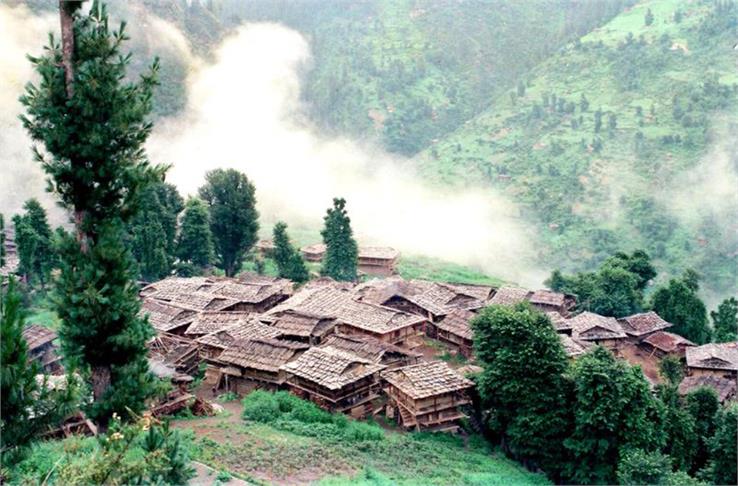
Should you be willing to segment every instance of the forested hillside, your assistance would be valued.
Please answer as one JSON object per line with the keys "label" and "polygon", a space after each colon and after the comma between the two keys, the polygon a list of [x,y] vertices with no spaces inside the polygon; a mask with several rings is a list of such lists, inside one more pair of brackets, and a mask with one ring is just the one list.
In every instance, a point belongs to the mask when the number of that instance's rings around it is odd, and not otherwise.
{"label": "forested hillside", "polygon": [[322,1],[253,1],[223,0],[212,7],[226,25],[235,25],[243,21],[274,21],[284,23],[309,37],[315,62],[307,74],[305,96],[313,117],[327,129],[357,137],[379,138],[388,150],[406,155],[413,155],[485,108],[528,70],[570,40],[585,33],[632,2],[625,0],[606,0],[584,4],[570,0],[531,0],[524,2],[430,2],[415,0],[388,0],[365,2]]}
{"label": "forested hillside", "polygon": [[723,1],[682,2],[674,0],[654,0],[641,3],[561,50],[521,78],[517,87],[499,96],[489,109],[425,151],[420,167],[426,175],[446,184],[479,181],[504,190],[526,207],[527,216],[540,223],[541,259],[576,268],[590,267],[616,249],[646,248],[664,270],[674,273],[690,266],[699,270],[712,290],[735,292],[736,228],[728,222],[735,217],[736,119],[738,84],[735,50],[736,4]]}

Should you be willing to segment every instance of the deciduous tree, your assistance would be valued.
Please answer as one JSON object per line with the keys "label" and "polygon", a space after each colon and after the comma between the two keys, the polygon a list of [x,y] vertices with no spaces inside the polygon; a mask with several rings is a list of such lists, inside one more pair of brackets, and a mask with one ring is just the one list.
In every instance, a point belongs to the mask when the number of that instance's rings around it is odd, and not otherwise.
{"label": "deciduous tree", "polygon": [[357,272],[358,246],[354,238],[349,217],[346,210],[346,201],[342,198],[334,198],[333,207],[329,208],[324,219],[324,227],[321,234],[326,247],[326,251],[323,261],[322,273],[336,280],[349,281],[357,280]]}
{"label": "deciduous tree", "polygon": [[714,334],[714,338],[715,342],[728,342],[738,340],[738,301],[733,296],[720,303],[716,311],[712,311],[710,315],[713,322]]}
{"label": "deciduous tree", "polygon": [[516,458],[537,465],[554,477],[559,477],[564,459],[562,443],[569,427],[570,415],[567,400],[568,384],[564,377],[568,366],[567,359],[560,341],[548,317],[525,304],[519,304],[513,308],[506,306],[492,306],[483,310],[472,322],[475,334],[475,354],[484,370],[478,378],[478,388],[487,417],[487,424],[502,440]]}
{"label": "deciduous tree", "polygon": [[716,416],[716,422],[715,433],[710,442],[710,468],[711,478],[714,484],[734,485],[738,483],[737,469],[738,457],[736,436],[738,436],[738,404],[734,403],[725,407],[718,412]]}
{"label": "deciduous tree", "polygon": [[709,443],[715,432],[715,425],[716,415],[720,407],[718,397],[714,389],[710,387],[702,387],[687,394],[685,401],[686,409],[693,419],[695,425],[694,429],[697,442],[691,470],[688,472],[695,473],[704,468],[708,461],[709,457]]}
{"label": "deciduous tree", "polygon": [[703,344],[710,341],[710,331],[707,320],[707,312],[704,304],[697,294],[699,287],[697,274],[693,271],[687,271],[681,278],[671,279],[667,286],[659,288],[654,294],[651,303],[652,309],[667,321],[675,324],[671,331],[699,344]]}
{"label": "deciduous tree", "polygon": [[217,169],[206,173],[206,183],[199,191],[199,195],[209,207],[210,215],[210,222],[218,264],[225,272],[227,276],[234,276],[240,269],[246,255],[256,242],[259,225],[256,207],[255,188],[245,175],[233,169]]}

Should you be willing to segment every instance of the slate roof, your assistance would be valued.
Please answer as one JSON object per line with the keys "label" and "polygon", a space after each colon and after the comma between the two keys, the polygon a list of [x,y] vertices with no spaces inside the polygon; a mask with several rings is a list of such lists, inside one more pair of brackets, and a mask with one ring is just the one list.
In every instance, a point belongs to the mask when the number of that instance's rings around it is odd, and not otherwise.
{"label": "slate roof", "polygon": [[330,346],[312,347],[294,361],[283,365],[282,369],[294,375],[330,390],[338,390],[348,385],[382,370],[386,368],[385,366],[360,357],[352,353]]}
{"label": "slate roof", "polygon": [[399,256],[399,251],[389,247],[366,246],[364,247],[358,247],[358,259],[370,259],[391,260],[396,260]]}
{"label": "slate roof", "polygon": [[186,335],[203,335],[223,330],[236,324],[247,320],[254,314],[247,312],[208,311],[196,314],[192,323],[185,332]]}
{"label": "slate roof", "polygon": [[196,339],[198,343],[216,348],[223,349],[227,348],[235,342],[240,341],[251,340],[263,338],[278,338],[283,335],[282,331],[262,323],[258,318],[254,317],[244,321],[240,321],[224,329],[201,336]]}
{"label": "slate roof", "polygon": [[242,368],[248,368],[275,373],[279,371],[280,367],[292,359],[300,352],[310,347],[305,344],[267,338],[260,338],[243,341],[237,341],[225,349],[218,358],[222,362]]}
{"label": "slate roof", "polygon": [[270,316],[266,322],[270,326],[279,330],[284,334],[290,336],[296,336],[308,338],[312,336],[316,336],[321,335],[335,325],[332,318],[307,314],[291,311],[287,311],[275,317]]}
{"label": "slate roof", "polygon": [[490,304],[505,305],[513,305],[527,300],[532,293],[532,292],[526,289],[508,286],[505,286],[498,288],[494,295],[489,302]]}
{"label": "slate roof", "polygon": [[155,330],[162,332],[168,332],[176,328],[189,324],[195,317],[196,311],[189,309],[167,302],[150,299],[145,299],[142,304],[140,315],[148,315],[149,321]]}
{"label": "slate roof", "polygon": [[577,357],[587,352],[587,351],[591,346],[591,344],[571,337],[565,334],[559,334],[560,340],[568,357],[573,358]]}
{"label": "slate roof", "polygon": [[186,308],[198,311],[203,311],[207,310],[214,311],[223,310],[237,304],[238,300],[226,297],[217,296],[205,291],[187,292],[180,292],[176,290],[160,290],[148,295],[147,298],[166,301],[180,306]]}
{"label": "slate roof", "polygon": [[560,307],[564,306],[566,298],[565,294],[545,289],[541,289],[533,292],[529,299],[532,304]]}
{"label": "slate roof", "polygon": [[561,332],[568,331],[572,330],[572,326],[570,321],[562,316],[558,312],[550,311],[545,313],[549,318],[552,324],[557,332]]}
{"label": "slate roof", "polygon": [[30,324],[25,327],[22,332],[22,338],[26,341],[28,350],[32,351],[45,345],[51,342],[57,338],[57,333],[50,329],[36,324]]}
{"label": "slate roof", "polygon": [[241,281],[228,280],[215,282],[208,291],[214,295],[226,297],[237,300],[239,302],[251,304],[259,304],[276,295],[287,295],[285,281],[279,281],[249,282]]}
{"label": "slate roof", "polygon": [[470,320],[476,315],[472,312],[464,309],[455,309],[450,312],[439,322],[435,324],[438,328],[469,340],[473,340],[473,331],[470,324]]}
{"label": "slate roof", "polygon": [[683,379],[679,386],[678,390],[681,395],[685,395],[701,387],[709,387],[715,390],[721,403],[736,396],[736,380],[730,378],[718,377],[710,375],[702,375],[698,376],[688,376]]}
{"label": "slate roof", "polygon": [[414,357],[419,357],[420,354],[405,349],[379,340],[368,336],[359,336],[340,334],[332,334],[326,338],[320,347],[331,347],[342,351],[351,353],[359,357],[370,361],[374,363],[382,363],[384,356],[390,354]]}
{"label": "slate roof", "polygon": [[648,344],[666,353],[670,353],[678,351],[680,346],[694,346],[696,344],[677,334],[663,331],[657,331],[644,339],[643,342]]}
{"label": "slate roof", "polygon": [[170,293],[187,293],[207,290],[213,283],[212,279],[205,277],[192,277],[188,278],[178,277],[170,277],[150,284],[144,287],[139,293],[143,296],[147,296],[160,291]]}
{"label": "slate roof", "polygon": [[715,369],[734,371],[738,371],[738,342],[731,342],[729,343],[712,343],[694,347],[690,347],[686,349],[686,359],[688,367]]}
{"label": "slate roof", "polygon": [[571,324],[573,337],[585,340],[616,339],[621,339],[627,337],[616,319],[612,317],[607,317],[597,314],[585,311],[569,319],[569,323]]}
{"label": "slate roof", "polygon": [[641,313],[618,319],[624,331],[628,334],[634,336],[640,336],[657,331],[661,331],[673,326],[672,324],[662,319],[659,315],[652,311]]}
{"label": "slate roof", "polygon": [[439,361],[421,363],[397,369],[383,372],[382,377],[389,383],[394,386],[413,399],[421,399],[467,389],[474,385],[472,381],[465,378],[450,368],[447,363]]}

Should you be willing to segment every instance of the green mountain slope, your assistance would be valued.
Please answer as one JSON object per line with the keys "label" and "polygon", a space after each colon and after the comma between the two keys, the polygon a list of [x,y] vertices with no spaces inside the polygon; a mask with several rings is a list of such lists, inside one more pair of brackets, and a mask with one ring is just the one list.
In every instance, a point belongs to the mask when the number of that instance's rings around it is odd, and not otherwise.
{"label": "green mountain slope", "polygon": [[224,23],[234,25],[244,20],[282,22],[308,36],[315,61],[307,74],[305,96],[312,109],[312,117],[326,128],[353,136],[379,138],[388,150],[408,155],[417,153],[435,139],[454,129],[489,105],[495,95],[503,92],[516,82],[518,77],[569,41],[619,12],[631,0],[605,0],[584,3],[574,0],[546,0],[471,2],[412,0],[384,0],[365,2],[285,0],[276,2],[272,0],[220,0],[216,9]]}
{"label": "green mountain slope", "polygon": [[[712,185],[703,177],[711,171],[724,171],[726,177],[738,168],[736,132],[738,121],[738,73],[736,62],[736,4],[724,1],[651,0],[639,3],[547,59],[522,79],[524,86],[498,97],[489,109],[424,152],[420,169],[428,176],[446,184],[481,181],[506,192],[522,204],[528,216],[538,223],[542,240],[540,259],[550,265],[577,269],[591,266],[615,250],[643,247],[655,256],[662,268],[674,273],[688,266],[697,267],[713,290],[732,293],[736,291],[736,228],[733,224],[738,206],[733,196],[712,205],[700,204],[700,192],[710,193]],[[654,19],[649,26],[646,21],[649,8]]]}

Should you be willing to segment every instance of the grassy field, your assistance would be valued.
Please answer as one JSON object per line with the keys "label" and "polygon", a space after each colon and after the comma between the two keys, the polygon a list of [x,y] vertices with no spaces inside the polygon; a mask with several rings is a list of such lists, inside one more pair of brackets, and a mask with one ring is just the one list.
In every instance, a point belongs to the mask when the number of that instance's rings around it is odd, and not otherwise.
{"label": "grassy field", "polygon": [[482,438],[474,435],[466,438],[441,434],[401,433],[383,429],[377,425],[360,423],[355,431],[351,419],[345,429],[338,428],[323,417],[321,423],[307,423],[281,416],[264,423],[241,420],[242,406],[239,402],[224,403],[228,413],[217,417],[175,421],[175,427],[194,430],[195,436],[195,458],[214,468],[255,483],[343,485],[354,484],[378,485],[386,484],[425,485],[437,484],[476,485],[549,484],[545,477],[529,472],[490,448]]}

